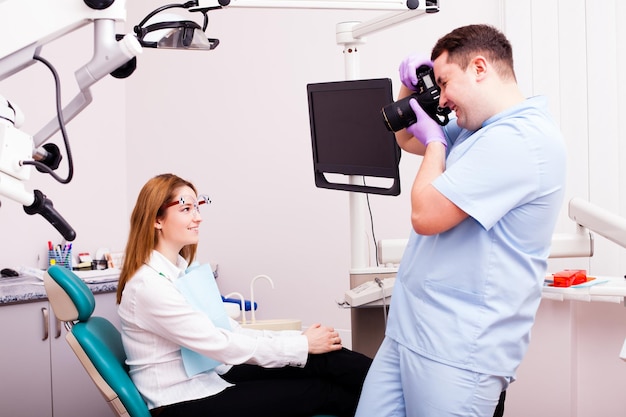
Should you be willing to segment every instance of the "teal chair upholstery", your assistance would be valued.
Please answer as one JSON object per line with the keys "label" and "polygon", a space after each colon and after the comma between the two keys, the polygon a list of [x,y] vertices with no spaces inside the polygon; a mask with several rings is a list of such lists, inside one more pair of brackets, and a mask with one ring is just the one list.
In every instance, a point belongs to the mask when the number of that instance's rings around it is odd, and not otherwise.
{"label": "teal chair upholstery", "polygon": [[[44,284],[49,301],[57,318],[65,323],[67,330],[66,340],[98,388],[117,416],[122,417],[151,417],[149,410],[128,374],[128,368],[125,363],[126,357],[123,347],[120,333],[114,325],[105,318],[92,316],[95,308],[95,299],[90,289],[76,274],[64,267],[53,265],[44,273]],[[334,417],[329,415],[319,415],[314,417]]]}
{"label": "teal chair upholstery", "polygon": [[44,285],[52,308],[57,318],[64,322],[68,330],[66,340],[98,388],[117,416],[124,417],[151,417],[149,410],[128,374],[128,369],[125,363],[126,357],[123,347],[120,333],[114,325],[105,318],[92,316],[95,306],[95,300],[92,292],[82,280],[67,268],[55,265],[50,267],[44,275]]}

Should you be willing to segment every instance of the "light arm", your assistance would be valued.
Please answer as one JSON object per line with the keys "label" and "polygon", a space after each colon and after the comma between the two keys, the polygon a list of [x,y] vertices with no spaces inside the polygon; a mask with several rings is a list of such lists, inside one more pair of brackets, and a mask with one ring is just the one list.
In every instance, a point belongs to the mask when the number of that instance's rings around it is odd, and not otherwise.
{"label": "light arm", "polygon": [[43,0],[26,1],[18,0],[2,0],[0,4],[0,31],[3,35],[3,42],[0,42],[0,81],[20,71],[34,63],[33,56],[44,45],[98,19],[108,19],[116,21],[125,21],[126,17],[125,0],[115,0],[112,5],[103,10],[92,9],[80,0],[57,0],[53,1]]}
{"label": "light arm", "polygon": [[[141,46],[135,37],[128,34],[119,41],[116,40],[115,21],[108,19],[99,19],[94,22],[94,55],[88,63],[74,73],[80,90],[73,100],[63,109],[63,120],[67,123],[91,103],[92,97],[89,88],[98,81],[129,61],[142,52]],[[59,130],[58,120],[54,118],[34,136],[34,144],[37,148]]]}
{"label": "light arm", "polygon": [[[319,0],[230,0],[230,7],[255,8],[295,8],[318,9],[377,10],[400,10],[415,9],[416,0],[363,0],[359,1],[355,0],[329,0],[325,1]],[[199,0],[200,6],[204,3],[211,3],[211,1]],[[431,3],[436,3],[436,1],[426,1],[427,7]]]}
{"label": "light arm", "polygon": [[626,248],[626,219],[597,206],[580,198],[573,198],[569,203],[569,217],[580,226],[598,234],[617,244],[622,247]]}
{"label": "light arm", "polygon": [[[55,1],[41,0],[25,2],[18,0],[2,0],[0,4],[0,33],[5,41],[0,43],[0,81],[32,65],[43,46],[81,27],[93,22],[95,29],[95,57],[75,74],[82,92],[66,107],[65,118],[70,120],[92,100],[88,87],[139,53],[141,49],[134,38],[116,42],[114,28],[115,22],[125,20],[126,15],[125,2],[121,0],[114,1],[107,9],[93,9],[88,6],[89,1],[73,0],[59,0]],[[45,159],[46,150],[35,151],[35,143],[31,136],[19,130],[21,121],[10,110],[17,107],[0,97],[0,115],[4,115],[0,122],[0,194],[22,204],[27,214],[40,214],[61,233],[66,240],[72,241],[77,234],[56,210],[52,202],[39,190],[27,191],[22,182],[30,178],[31,166],[23,163],[34,158]],[[38,136],[36,146],[40,145],[59,129],[59,123],[55,120],[46,126]]]}

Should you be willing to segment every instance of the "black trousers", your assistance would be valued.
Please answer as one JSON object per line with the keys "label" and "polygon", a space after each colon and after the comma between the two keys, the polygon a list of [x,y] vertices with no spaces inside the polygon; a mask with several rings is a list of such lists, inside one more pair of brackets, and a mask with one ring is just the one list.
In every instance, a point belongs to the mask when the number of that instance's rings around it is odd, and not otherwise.
{"label": "black trousers", "polygon": [[502,417],[504,414],[504,404],[506,395],[506,391],[503,391],[500,395],[498,403],[494,413],[494,417]]}
{"label": "black trousers", "polygon": [[207,417],[211,416],[230,417],[241,417],[249,415],[256,417],[310,417],[316,414],[329,414],[341,417],[350,417],[354,415],[364,380],[372,360],[365,355],[345,349],[320,355],[309,355],[305,368],[286,367],[282,368],[267,368],[251,365],[235,365],[222,378],[236,385],[210,397],[166,406],[153,410],[153,414],[162,417]]}

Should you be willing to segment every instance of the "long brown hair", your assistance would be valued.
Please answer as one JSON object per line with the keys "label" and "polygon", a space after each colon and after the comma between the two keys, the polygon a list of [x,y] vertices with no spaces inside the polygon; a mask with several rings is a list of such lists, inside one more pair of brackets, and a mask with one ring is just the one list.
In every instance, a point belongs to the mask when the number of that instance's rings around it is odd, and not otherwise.
{"label": "long brown hair", "polygon": [[[121,302],[122,294],[126,284],[134,275],[140,267],[148,261],[157,243],[158,236],[154,221],[164,216],[163,206],[175,198],[174,191],[183,186],[188,186],[197,193],[195,186],[189,182],[173,174],[168,173],[155,176],[144,185],[139,194],[130,219],[130,229],[125,251],[125,256],[117,288],[117,304]],[[198,244],[191,244],[183,247],[180,252],[181,256],[191,263],[195,257]]]}

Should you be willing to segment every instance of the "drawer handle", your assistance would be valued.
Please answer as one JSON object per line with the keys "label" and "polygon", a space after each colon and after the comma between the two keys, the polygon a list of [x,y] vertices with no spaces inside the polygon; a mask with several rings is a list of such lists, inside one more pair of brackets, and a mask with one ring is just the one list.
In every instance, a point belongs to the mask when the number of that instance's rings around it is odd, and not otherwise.
{"label": "drawer handle", "polygon": [[44,329],[44,335],[42,339],[42,341],[44,341],[48,339],[49,333],[49,315],[48,310],[46,307],[42,307],[41,309],[43,317]]}
{"label": "drawer handle", "polygon": [[61,336],[62,322],[62,321],[55,317],[56,325],[56,329],[55,327],[56,332],[55,339],[57,339]]}

